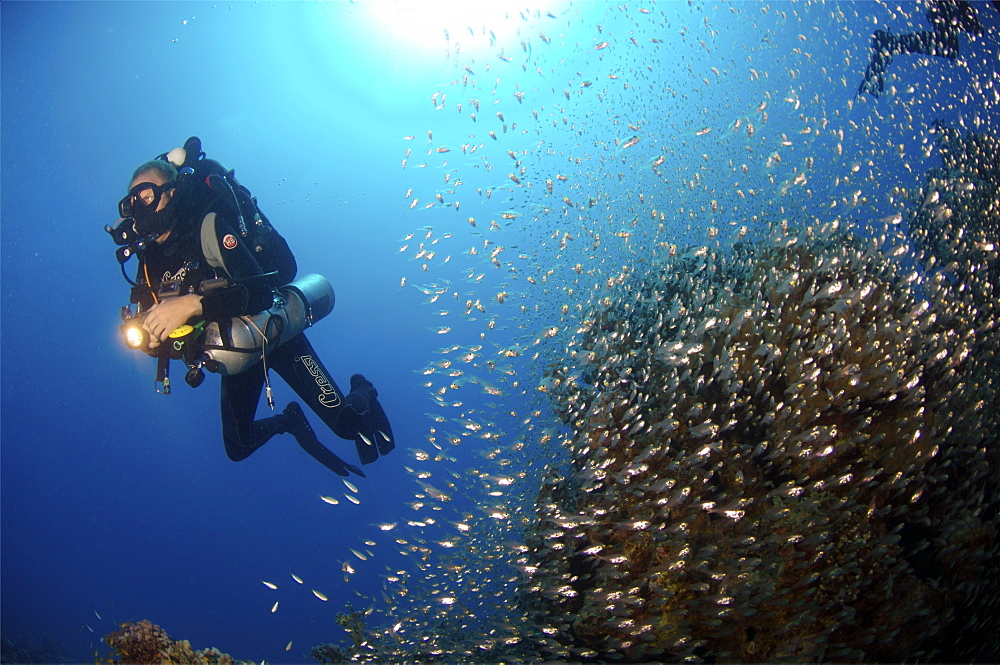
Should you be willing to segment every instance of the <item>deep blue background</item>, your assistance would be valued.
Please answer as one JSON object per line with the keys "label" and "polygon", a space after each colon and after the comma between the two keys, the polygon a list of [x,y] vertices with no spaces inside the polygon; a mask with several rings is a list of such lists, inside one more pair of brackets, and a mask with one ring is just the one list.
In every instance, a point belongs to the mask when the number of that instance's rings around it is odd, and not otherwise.
{"label": "deep blue background", "polygon": [[[4,3],[2,7],[2,633],[53,636],[77,659],[86,659],[115,622],[148,618],[178,637],[251,659],[301,660],[310,646],[342,637],[332,618],[348,601],[365,608],[380,598],[381,574],[400,565],[390,540],[379,539],[374,523],[404,521],[417,487],[404,465],[416,465],[409,447],[426,449],[443,408],[433,402],[423,370],[445,345],[482,343],[492,358],[518,338],[528,346],[547,325],[565,325],[561,308],[599,293],[601,280],[669,243],[703,238],[706,227],[761,223],[807,212],[870,223],[901,209],[890,188],[913,185],[935,160],[918,151],[931,120],[938,118],[996,128],[987,93],[971,92],[969,80],[988,80],[997,60],[996,41],[981,40],[967,68],[900,57],[893,71],[917,90],[851,105],[874,28],[885,24],[901,32],[925,27],[920,9],[908,3],[899,13],[877,4],[650,4],[651,14],[611,3],[551,3],[551,12],[493,13],[478,28],[450,25],[447,41],[429,4],[407,16],[429,19],[428,26],[402,28],[367,4]],[[337,289],[337,309],[309,336],[340,386],[358,370],[375,383],[394,426],[399,449],[358,479],[360,506],[343,500],[344,485],[282,436],[239,465],[227,461],[221,441],[215,376],[197,391],[185,387],[175,367],[175,394],[162,398],[152,390],[153,362],[120,345],[117,312],[129,296],[102,225],[111,223],[133,167],[191,136],[201,136],[207,154],[234,168],[297,254],[300,271],[324,273]],[[520,412],[497,426],[499,445],[536,440],[548,414],[525,426],[543,359],[492,381],[505,387],[502,399],[471,395],[456,415]],[[443,239],[427,271],[413,258],[426,226]],[[410,285],[449,284],[447,295],[434,304]],[[601,229],[603,241],[557,249],[561,234],[582,238]],[[458,469],[475,457],[475,437],[451,451]],[[466,300],[488,303],[489,314],[463,322]],[[379,542],[366,562],[349,553],[370,538]],[[488,255],[499,243],[511,264],[495,270]],[[516,186],[508,149],[529,168]],[[808,171],[808,188],[780,186],[800,170]],[[327,434],[326,441],[353,461],[351,445]],[[651,206],[668,215],[665,230],[649,223]],[[467,499],[455,499],[456,512],[478,500],[473,482]],[[565,267],[577,264],[593,272],[590,284]],[[984,5],[979,16],[995,31],[997,14]],[[346,559],[358,570],[346,584],[340,568]],[[495,295],[506,288],[512,303],[498,310]],[[429,202],[462,198],[461,211]],[[733,126],[756,123],[752,141]],[[289,400],[289,390],[277,379],[279,405]],[[558,269],[545,285],[525,280]],[[627,150],[617,147],[635,134],[643,140]],[[648,166],[658,155],[666,158],[658,175]],[[317,495],[340,497],[339,506],[327,506]],[[489,315],[498,325],[479,336]],[[482,105],[473,123],[471,97]],[[490,236],[490,218],[505,227]],[[552,455],[527,449],[533,460]],[[331,597],[324,605],[309,589]]]}
{"label": "deep blue background", "polygon": [[[91,656],[86,645],[113,629],[113,622],[149,618],[200,647],[213,644],[248,657],[278,659],[287,641],[296,640],[295,658],[312,645],[341,637],[331,618],[353,595],[342,582],[339,564],[375,522],[397,519],[401,501],[414,491],[401,468],[407,446],[424,436],[426,399],[417,374],[437,342],[422,322],[415,295],[398,289],[404,266],[395,241],[414,225],[405,219],[402,136],[421,130],[433,108],[426,100],[435,81],[399,69],[399,55],[372,53],[379,30],[349,5],[226,6],[180,3],[21,3],[3,6],[3,336],[15,345],[3,351],[3,632],[56,635],[77,659]],[[151,360],[128,352],[119,343],[117,312],[129,295],[104,232],[135,165],[182,142],[192,133],[201,136],[208,154],[235,168],[295,250],[301,271],[325,273],[339,291],[336,310],[310,337],[341,387],[358,370],[374,382],[393,421],[400,450],[359,479],[361,506],[344,501],[342,482],[302,453],[289,437],[279,437],[241,465],[227,460],[221,442],[216,377],[196,391],[186,388],[175,365],[173,396],[153,393]],[[353,588],[368,595],[378,588],[379,563],[371,561]],[[354,459],[353,446],[327,433],[323,438],[347,459]],[[319,494],[341,497],[336,508],[317,500]],[[324,591],[332,601],[322,605],[308,589]],[[279,402],[287,401],[290,391],[277,379]],[[281,585],[276,593],[259,584],[263,577]],[[268,613],[275,598],[282,601],[278,614]],[[290,571],[307,581],[298,588]]]}

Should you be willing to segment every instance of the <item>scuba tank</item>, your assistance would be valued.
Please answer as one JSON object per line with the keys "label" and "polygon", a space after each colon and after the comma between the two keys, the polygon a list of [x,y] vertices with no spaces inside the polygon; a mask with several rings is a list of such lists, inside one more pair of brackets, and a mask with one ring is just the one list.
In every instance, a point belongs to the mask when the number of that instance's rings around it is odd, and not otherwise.
{"label": "scuba tank", "polygon": [[251,316],[236,317],[225,322],[213,322],[207,325],[201,344],[207,368],[222,375],[232,375],[242,373],[266,357],[266,355],[329,314],[335,305],[335,294],[327,278],[317,274],[308,274],[277,290],[274,303],[270,309]]}
{"label": "scuba tank", "polygon": [[[158,393],[171,393],[168,372],[169,360],[183,360],[188,369],[185,379],[191,387],[198,387],[204,380],[203,368],[226,376],[242,373],[263,360],[269,403],[272,397],[267,377],[267,355],[330,313],[335,305],[335,293],[328,280],[319,274],[309,274],[275,290],[272,307],[258,314],[236,317],[220,322],[199,321],[193,324],[186,324],[171,332],[167,341],[154,349],[149,347],[148,338],[141,325],[146,313],[134,313],[127,307],[122,310],[123,324],[121,328],[127,345],[159,359],[155,384]],[[217,284],[202,283],[202,290],[229,285],[231,280],[219,279]]]}

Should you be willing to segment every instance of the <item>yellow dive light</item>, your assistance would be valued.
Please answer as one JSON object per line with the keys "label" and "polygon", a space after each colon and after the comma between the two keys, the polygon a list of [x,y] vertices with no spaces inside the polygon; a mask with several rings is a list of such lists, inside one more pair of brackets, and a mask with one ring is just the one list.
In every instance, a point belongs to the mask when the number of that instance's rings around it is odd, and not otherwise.
{"label": "yellow dive light", "polygon": [[[144,316],[140,315],[128,319],[121,328],[126,344],[129,348],[141,350],[150,355],[157,355],[157,352],[149,347],[149,336],[142,326]],[[205,323],[200,323],[195,326],[188,324],[184,324],[172,331],[168,336],[174,343],[167,346],[174,347],[174,351],[180,351],[181,347],[176,343],[182,343],[193,333],[200,332]]]}

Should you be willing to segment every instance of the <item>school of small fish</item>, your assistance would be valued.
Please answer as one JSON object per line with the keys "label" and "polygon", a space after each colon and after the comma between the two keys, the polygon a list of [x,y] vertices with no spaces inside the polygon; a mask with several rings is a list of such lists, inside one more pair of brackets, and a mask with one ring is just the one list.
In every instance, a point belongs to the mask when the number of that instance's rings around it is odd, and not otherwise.
{"label": "school of small fish", "polygon": [[[392,552],[379,597],[372,597],[364,659],[705,661],[988,660],[1000,651],[1000,403],[997,289],[1000,283],[1000,145],[997,141],[997,73],[964,81],[960,99],[907,85],[905,68],[893,69],[884,101],[850,99],[867,62],[871,7],[813,2],[758,4],[689,2],[601,5],[550,13],[512,11],[518,43],[503,45],[485,27],[462,37],[494,53],[473,58],[455,35],[446,39],[456,78],[429,96],[442,125],[403,136],[408,183],[401,207],[415,228],[402,238],[400,295],[428,304],[426,334],[448,340],[417,374],[430,399],[427,438],[407,451],[415,495],[397,521],[374,524],[370,541],[346,546],[340,564],[345,580]],[[877,11],[921,25],[921,13],[879,3]],[[345,500],[359,504],[361,492],[348,482]],[[715,55],[742,43],[740,60]],[[893,180],[885,172],[913,172],[912,181]],[[930,123],[927,114],[958,118],[956,122]]]}

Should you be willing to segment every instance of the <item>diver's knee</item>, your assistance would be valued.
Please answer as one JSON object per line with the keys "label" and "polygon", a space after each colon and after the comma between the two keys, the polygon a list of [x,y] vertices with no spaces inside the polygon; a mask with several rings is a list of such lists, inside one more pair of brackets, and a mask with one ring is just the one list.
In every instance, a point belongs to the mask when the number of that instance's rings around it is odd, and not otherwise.
{"label": "diver's knee", "polygon": [[224,439],[225,450],[228,458],[234,462],[238,462],[244,460],[252,453],[254,449],[241,445],[238,441],[234,441],[229,439]]}
{"label": "diver's knee", "polygon": [[227,448],[227,455],[230,460],[234,462],[239,462],[245,460],[250,454],[245,452],[240,451],[236,451]]}

